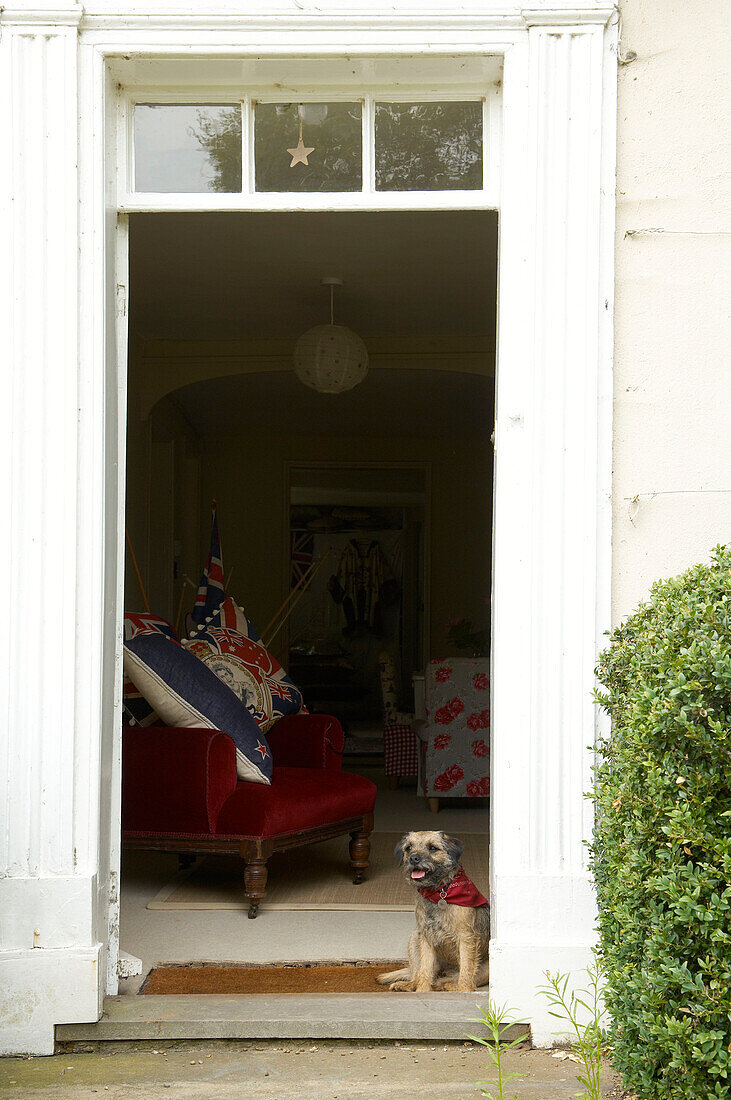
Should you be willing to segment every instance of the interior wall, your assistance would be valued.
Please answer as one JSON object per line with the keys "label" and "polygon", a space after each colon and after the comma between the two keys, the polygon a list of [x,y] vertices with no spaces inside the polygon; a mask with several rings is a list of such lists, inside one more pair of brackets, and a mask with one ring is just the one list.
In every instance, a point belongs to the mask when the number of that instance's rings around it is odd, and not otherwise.
{"label": "interior wall", "polygon": [[[125,575],[125,609],[131,611],[144,610],[144,603],[132,556],[133,551],[151,611],[174,622],[176,618],[183,576],[189,576],[197,585],[202,565],[201,550],[200,439],[172,399],[159,403],[148,418],[140,419],[136,405],[138,391],[134,384],[134,368],[130,366],[127,450],[126,519],[128,538]],[[184,601],[188,610],[193,605],[194,591],[189,587]]]}
{"label": "interior wall", "polygon": [[208,500],[216,496],[226,575],[233,569],[231,592],[245,606],[254,623],[264,627],[283,598],[289,574],[288,555],[286,462],[425,462],[431,465],[430,579],[430,655],[455,655],[444,634],[449,618],[466,616],[482,626],[489,615],[492,475],[492,447],[480,439],[373,438],[290,436],[262,433],[245,439],[205,440],[202,445],[202,539],[209,538]]}

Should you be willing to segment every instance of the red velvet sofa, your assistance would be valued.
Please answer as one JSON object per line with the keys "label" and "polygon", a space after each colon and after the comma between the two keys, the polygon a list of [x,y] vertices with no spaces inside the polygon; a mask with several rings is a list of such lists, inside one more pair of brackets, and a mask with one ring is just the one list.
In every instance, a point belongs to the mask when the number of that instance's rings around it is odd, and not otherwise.
{"label": "red velvet sofa", "polygon": [[266,894],[267,860],[274,851],[297,847],[350,833],[349,855],[355,883],[360,883],[368,866],[376,787],[369,779],[342,771],[343,732],[337,719],[322,715],[296,715],[280,719],[267,734],[274,764],[271,787],[237,779],[235,745],[227,734],[212,730],[155,726],[123,729],[122,782],[122,843],[125,848],[166,850],[180,853],[181,862],[190,862],[198,853],[231,853],[245,860],[244,874],[250,918],[256,917],[260,901]]}

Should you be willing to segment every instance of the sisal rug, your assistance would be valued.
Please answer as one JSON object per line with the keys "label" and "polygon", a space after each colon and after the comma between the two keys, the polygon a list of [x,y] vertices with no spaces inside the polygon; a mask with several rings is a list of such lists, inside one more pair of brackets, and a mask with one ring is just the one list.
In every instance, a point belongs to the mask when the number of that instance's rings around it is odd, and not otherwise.
{"label": "sisal rug", "polygon": [[357,964],[267,965],[260,966],[205,964],[169,965],[152,968],[139,992],[143,995],[210,994],[236,995],[247,994],[371,993],[388,990],[376,982],[377,974],[403,967],[403,961],[387,961],[380,963]]}
{"label": "sisal rug", "polygon": [[[348,836],[285,852],[275,853],[268,862],[269,873],[266,896],[260,906],[262,910],[409,911],[414,908],[415,890],[404,878],[394,859],[394,849],[402,833],[377,832],[372,834],[370,864],[365,881],[357,886],[352,884],[348,856]],[[235,857],[211,856],[200,861],[190,868],[175,875],[146,905],[149,910],[228,910],[249,909],[244,887],[243,862]],[[488,837],[484,834],[461,834],[464,847],[462,861],[468,874],[484,894],[488,888]]]}

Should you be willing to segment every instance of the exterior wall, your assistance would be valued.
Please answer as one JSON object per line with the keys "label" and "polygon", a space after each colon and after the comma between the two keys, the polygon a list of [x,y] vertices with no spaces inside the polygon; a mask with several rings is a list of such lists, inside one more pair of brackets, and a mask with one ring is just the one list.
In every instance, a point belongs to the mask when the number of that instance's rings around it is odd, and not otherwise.
{"label": "exterior wall", "polygon": [[621,0],[622,27],[618,122],[614,414],[613,617],[616,622],[636,606],[656,578],[672,575],[708,557],[712,547],[731,538],[731,387],[728,380],[729,296],[728,235],[731,225],[728,183],[728,53],[722,32],[729,10],[722,0],[707,0],[699,5],[676,0]]}

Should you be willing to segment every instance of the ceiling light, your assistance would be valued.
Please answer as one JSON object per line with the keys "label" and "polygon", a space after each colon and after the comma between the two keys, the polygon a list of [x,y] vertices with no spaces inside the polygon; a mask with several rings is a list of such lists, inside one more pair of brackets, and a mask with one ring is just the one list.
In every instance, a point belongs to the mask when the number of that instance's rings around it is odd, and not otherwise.
{"label": "ceiling light", "polygon": [[313,327],[304,333],[297,341],[293,356],[295,373],[301,382],[321,393],[339,393],[352,389],[364,379],[368,370],[368,352],[361,338],[349,328],[334,324],[334,286],[342,286],[342,278],[330,276],[322,279],[322,284],[330,287],[330,323]]}

